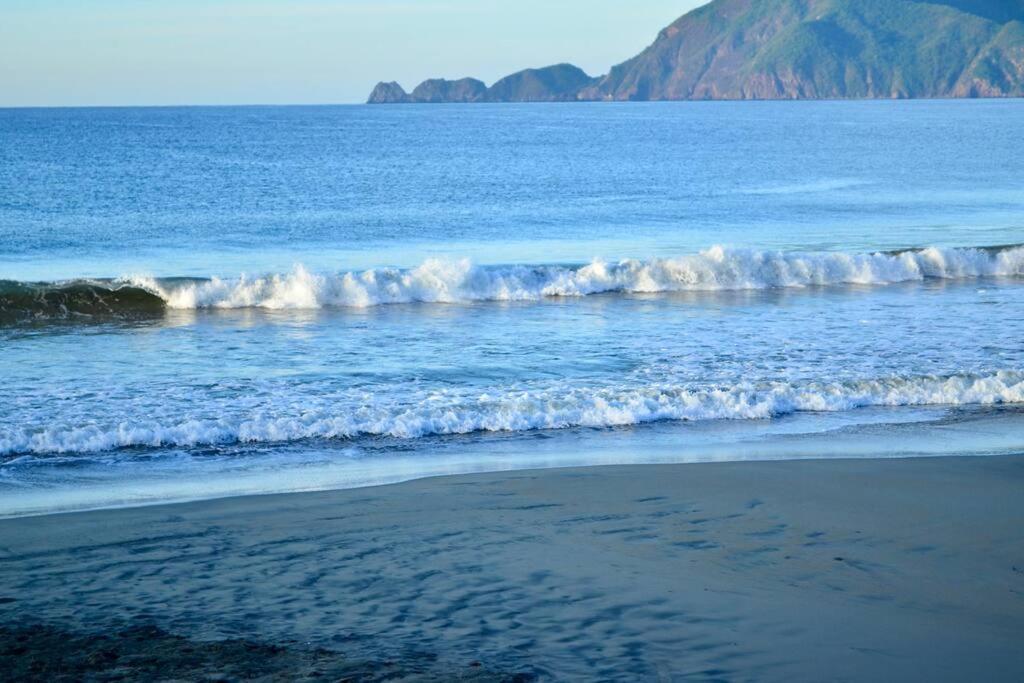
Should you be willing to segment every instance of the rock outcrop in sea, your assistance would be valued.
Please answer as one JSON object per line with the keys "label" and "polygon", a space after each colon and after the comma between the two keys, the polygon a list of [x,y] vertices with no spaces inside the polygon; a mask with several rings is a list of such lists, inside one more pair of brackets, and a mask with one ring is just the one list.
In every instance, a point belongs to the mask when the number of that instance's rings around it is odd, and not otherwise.
{"label": "rock outcrop in sea", "polygon": [[582,69],[568,64],[561,64],[538,69],[527,69],[502,78],[489,88],[481,81],[470,78],[456,80],[434,79],[426,80],[414,89],[412,93],[408,93],[396,82],[378,84],[368,100],[369,104],[398,103],[463,103],[486,102],[547,102],[576,100],[581,90],[595,84],[598,80],[587,75]]}

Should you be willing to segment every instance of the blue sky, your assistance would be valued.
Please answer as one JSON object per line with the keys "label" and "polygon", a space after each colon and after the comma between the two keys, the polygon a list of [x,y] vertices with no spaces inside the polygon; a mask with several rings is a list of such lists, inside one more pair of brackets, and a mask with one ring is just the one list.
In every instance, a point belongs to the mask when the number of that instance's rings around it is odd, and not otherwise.
{"label": "blue sky", "polygon": [[397,80],[410,89],[424,78],[474,76],[489,82],[521,68],[571,61],[596,76],[651,43],[660,29],[704,0],[329,0],[0,0],[0,106],[116,105],[266,103],[338,103],[363,101],[377,80]]}

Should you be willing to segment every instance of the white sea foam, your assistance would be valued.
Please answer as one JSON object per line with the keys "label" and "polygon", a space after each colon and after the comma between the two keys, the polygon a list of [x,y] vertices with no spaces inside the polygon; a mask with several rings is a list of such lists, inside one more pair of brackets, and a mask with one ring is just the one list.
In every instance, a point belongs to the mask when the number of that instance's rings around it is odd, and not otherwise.
{"label": "white sea foam", "polygon": [[797,184],[762,186],[738,190],[737,194],[760,195],[800,195],[831,192],[870,185],[871,181],[851,179],[825,179],[813,182]]}
{"label": "white sea foam", "polygon": [[626,260],[615,263],[596,260],[586,266],[477,266],[466,260],[429,260],[414,269],[383,269],[318,275],[299,265],[290,273],[169,285],[148,277],[130,277],[126,281],[157,294],[173,309],[224,308],[311,309],[330,306],[362,308],[395,303],[447,303],[489,301],[528,301],[551,297],[574,297],[613,292],[634,293],[747,290],[838,285],[880,285],[934,279],[963,279],[985,277],[1019,277],[1024,275],[1024,246],[996,250],[965,248],[931,248],[893,253],[858,254],[823,252],[812,253],[746,250],[717,246],[694,255],[646,260]]}
{"label": "white sea foam", "polygon": [[100,452],[125,447],[182,447],[244,443],[283,443],[308,439],[346,439],[364,436],[388,436],[403,439],[482,432],[509,432],[580,427],[601,428],[667,421],[735,420],[764,419],[805,411],[839,411],[875,406],[989,405],[1024,402],[1024,371],[1001,371],[983,375],[895,378],[801,386],[779,383],[700,389],[669,385],[623,388],[573,388],[538,390],[511,390],[481,395],[437,391],[402,404],[374,402],[370,395],[365,401],[339,405],[336,398],[306,401],[300,411],[268,411],[207,419],[194,418],[158,423],[142,419],[105,425],[49,426],[42,428],[0,427],[0,455]]}

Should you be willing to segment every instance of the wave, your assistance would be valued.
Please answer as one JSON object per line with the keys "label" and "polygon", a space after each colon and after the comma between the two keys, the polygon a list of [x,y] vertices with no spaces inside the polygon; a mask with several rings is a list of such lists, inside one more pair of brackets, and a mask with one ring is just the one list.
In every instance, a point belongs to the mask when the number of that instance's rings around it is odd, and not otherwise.
{"label": "wave", "polygon": [[60,283],[27,283],[0,280],[0,323],[10,321],[64,319],[88,316],[143,317],[163,314],[167,302],[152,290],[119,282],[96,280],[83,280]]}
{"label": "wave", "polygon": [[936,278],[949,279],[1024,275],[1024,246],[994,250],[932,248],[884,254],[809,253],[743,250],[714,247],[698,254],[676,258],[621,261],[613,264],[598,260],[584,266],[475,266],[471,262],[430,260],[412,270],[382,269],[319,276],[299,266],[291,274],[231,280],[216,279],[168,289],[151,279],[133,279],[133,284],[159,294],[170,308],[315,308],[330,306],[362,308],[394,303],[451,303],[489,301],[532,301],[550,297],[573,297],[609,293],[662,293],[667,292],[745,290],[852,284],[887,284]]}
{"label": "wave", "polygon": [[467,260],[429,260],[413,269],[386,268],[318,275],[298,265],[291,273],[231,279],[163,279],[135,276],[106,281],[97,280],[39,284],[0,282],[0,318],[37,318],[108,314],[150,314],[168,309],[314,309],[326,307],[367,307],[403,303],[456,303],[490,301],[533,301],[551,297],[573,297],[612,293],[652,293],[751,290],[846,285],[881,285],[935,279],[959,279],[1024,276],[1024,245],[982,248],[932,248],[870,253],[758,251],[717,246],[690,256],[611,262],[597,260],[582,266],[541,265],[479,266]]}
{"label": "wave", "polygon": [[737,193],[757,196],[770,195],[799,195],[830,192],[872,185],[871,181],[855,179],[827,179],[799,184],[767,186],[763,186],[738,190]]}
{"label": "wave", "polygon": [[769,419],[800,412],[833,412],[869,407],[990,405],[1024,403],[1024,371],[1001,371],[984,374],[970,375],[902,377],[833,383],[814,383],[803,386],[780,383],[697,389],[672,384],[629,388],[579,388],[539,390],[511,390],[476,396],[438,393],[403,404],[339,403],[336,398],[304,401],[301,414],[274,415],[272,410],[241,416],[212,419],[190,418],[168,424],[142,420],[103,425],[48,427],[44,428],[0,427],[0,455],[12,456],[102,452],[131,447],[193,447],[381,437],[406,439],[485,432],[520,432],[577,428],[612,428],[664,421],[744,420]]}

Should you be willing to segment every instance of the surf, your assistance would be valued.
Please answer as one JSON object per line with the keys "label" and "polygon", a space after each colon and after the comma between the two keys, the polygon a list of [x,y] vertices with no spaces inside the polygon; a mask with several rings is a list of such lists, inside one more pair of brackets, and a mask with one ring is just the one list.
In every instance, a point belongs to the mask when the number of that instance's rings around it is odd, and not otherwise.
{"label": "surf", "polygon": [[513,387],[486,392],[433,390],[380,400],[362,392],[305,397],[300,402],[287,395],[255,411],[240,411],[213,403],[204,418],[194,410],[204,402],[200,394],[182,419],[156,420],[140,416],[112,421],[92,420],[87,424],[0,426],[0,456],[94,453],[129,448],[201,447],[239,444],[284,443],[311,440],[351,440],[369,437],[389,437],[409,441],[428,437],[493,432],[513,433],[576,428],[604,429],[660,422],[694,422],[718,420],[770,420],[797,413],[846,411],[874,407],[1002,405],[1024,403],[1024,371],[1002,370],[988,373],[939,376],[895,376],[843,382],[758,382],[702,387],[679,384],[651,384],[643,386],[585,386]]}
{"label": "surf", "polygon": [[430,259],[411,269],[385,268],[317,274],[299,264],[289,273],[231,278],[160,278],[136,274],[109,280],[78,280],[54,283],[0,282],[0,321],[156,315],[165,310],[241,309],[310,310],[325,308],[367,308],[395,304],[451,304],[485,302],[525,302],[606,294],[647,294],[763,290],[839,286],[882,286],[908,282],[1024,277],[1024,246],[957,248],[930,247],[886,252],[859,253],[752,250],[715,246],[698,253],[671,258],[627,259],[613,262],[597,259],[583,265],[477,265],[467,259]]}

